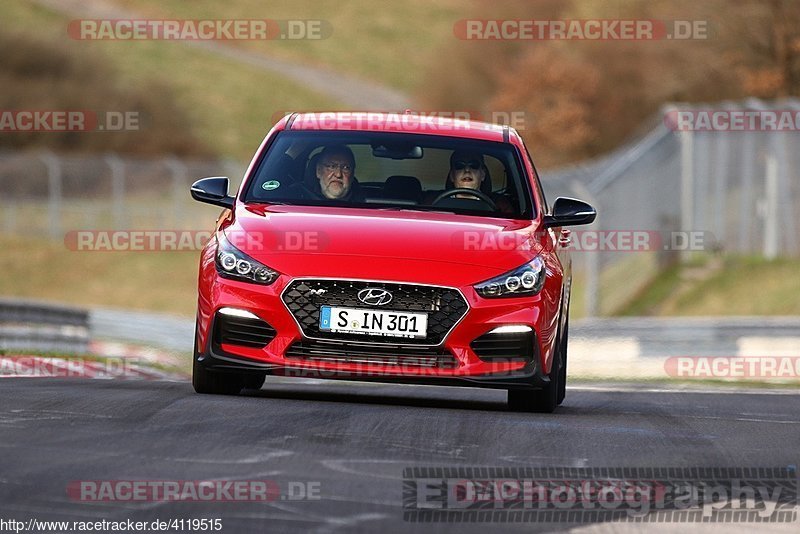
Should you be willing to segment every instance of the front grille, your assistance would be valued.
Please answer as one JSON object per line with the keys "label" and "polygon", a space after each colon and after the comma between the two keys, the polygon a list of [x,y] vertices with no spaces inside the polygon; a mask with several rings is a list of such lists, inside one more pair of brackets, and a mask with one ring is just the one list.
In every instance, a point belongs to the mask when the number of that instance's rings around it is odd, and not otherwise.
{"label": "front grille", "polygon": [[506,334],[490,333],[485,334],[473,340],[470,346],[480,359],[486,361],[524,361],[529,362],[533,360],[533,356],[535,352],[534,345],[534,337],[533,332],[525,332],[523,333],[510,333]]}
{"label": "front grille", "polygon": [[451,369],[457,367],[457,360],[449,351],[424,347],[418,347],[403,345],[353,345],[345,342],[308,340],[293,343],[284,355],[288,359],[296,359],[310,361],[321,361],[343,363],[353,363],[376,364],[391,366],[409,366],[433,368]]}
{"label": "front grille", "polygon": [[[449,332],[467,312],[468,305],[461,293],[455,289],[431,286],[378,282],[335,280],[295,280],[289,284],[283,293],[282,298],[287,307],[299,324],[305,336],[311,338],[361,342],[367,341],[366,336],[355,334],[323,332],[319,329],[320,315],[320,307],[324,305],[357,308],[390,310],[416,312],[424,312],[428,314],[427,337],[418,339],[404,339],[403,343],[409,345],[440,345]],[[367,288],[377,288],[384,289],[392,293],[392,302],[383,306],[372,306],[362,303],[357,296],[360,290]],[[386,337],[386,343],[392,343],[392,337]]]}
{"label": "front grille", "polygon": [[227,344],[259,348],[265,347],[276,335],[275,329],[267,323],[260,319],[246,318],[226,315],[217,313],[215,317],[214,328],[214,341],[216,345]]}

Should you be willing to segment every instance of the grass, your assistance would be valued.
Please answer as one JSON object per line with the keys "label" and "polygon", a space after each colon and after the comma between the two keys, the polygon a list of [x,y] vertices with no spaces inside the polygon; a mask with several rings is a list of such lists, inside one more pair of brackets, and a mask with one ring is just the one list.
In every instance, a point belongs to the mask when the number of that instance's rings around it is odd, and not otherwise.
{"label": "grass", "polygon": [[456,21],[466,16],[463,3],[456,0],[441,0],[433,3],[425,0],[381,1],[355,0],[347,2],[328,0],[296,0],[290,1],[230,0],[226,2],[211,0],[117,0],[113,3],[129,10],[152,17],[167,17],[193,19],[242,19],[263,18],[277,20],[323,20],[331,35],[319,40],[307,40],[232,41],[231,44],[257,52],[312,65],[324,65],[334,70],[376,81],[409,92],[419,89],[425,81],[422,77],[431,58],[444,43],[454,39],[453,26]]}
{"label": "grass", "polygon": [[[330,37],[319,40],[228,41],[228,45],[269,56],[296,61],[305,65],[317,65],[411,93],[425,91],[425,73],[441,46],[453,39],[452,24],[465,16],[463,6],[455,0],[432,3],[422,0],[369,2],[362,0],[347,2],[304,0],[264,3],[258,0],[234,0],[223,3],[207,0],[188,2],[177,0],[115,0],[112,4],[152,18],[223,19],[267,18],[277,20],[322,20],[331,31]],[[119,84],[145,87],[148,80],[157,79],[173,89],[185,112],[192,121],[197,137],[220,155],[246,162],[271,126],[277,113],[292,109],[305,110],[343,109],[341,103],[282,77],[173,41],[74,41],[66,35],[69,17],[56,14],[38,5],[21,0],[0,3],[0,19],[13,22],[13,30],[63,41],[63,46],[102,52],[120,72]]]}
{"label": "grass", "polygon": [[62,243],[41,239],[1,235],[0,246],[4,252],[0,257],[0,268],[5,273],[0,279],[0,295],[63,302],[80,306],[108,306],[179,314],[188,317],[194,316],[196,303],[196,286],[199,252],[78,252],[68,250]]}
{"label": "grass", "polygon": [[[657,268],[657,256],[653,253],[640,253],[622,258],[600,273],[597,301],[599,315],[611,315],[617,310],[625,306],[630,300],[636,296],[636,292],[648,287],[652,279],[658,275]],[[582,269],[573,259],[573,280],[570,312],[572,318],[577,319],[586,317],[587,275],[585,261]],[[596,254],[588,251],[583,254]],[[578,255],[574,252],[573,258]]]}
{"label": "grass", "polygon": [[646,287],[630,302],[620,308],[616,315],[625,316],[643,316],[652,315],[656,313],[660,305],[672,295],[676,291],[680,284],[680,268],[676,266],[669,268],[665,271]]}
{"label": "grass", "polygon": [[700,283],[692,291],[664,304],[661,314],[676,315],[800,315],[800,259],[779,259],[770,261],[757,258],[744,257],[727,259],[724,268],[709,279]]}
{"label": "grass", "polygon": [[[62,242],[27,236],[0,235],[0,246],[4,252],[0,259],[0,268],[5,273],[0,279],[0,295],[64,302],[81,306],[107,306],[170,313],[191,317],[195,314],[196,286],[199,252],[127,252],[71,251]],[[708,277],[700,279],[686,277],[685,270],[697,268],[697,264],[669,268],[612,315],[625,316],[661,316],[800,315],[800,259],[767,260],[745,257],[729,257]],[[584,300],[585,284],[579,271],[574,276],[571,316],[576,319],[584,316]],[[604,286],[600,295],[608,294],[609,288]],[[213,214],[204,214],[209,222]]]}
{"label": "grass", "polygon": [[273,123],[273,115],[277,110],[296,109],[333,109],[338,106],[336,102],[278,76],[212,54],[177,42],[161,41],[74,41],[67,36],[66,30],[69,18],[55,14],[39,6],[18,0],[0,3],[0,19],[13,22],[13,30],[41,37],[63,40],[63,46],[102,52],[119,72],[119,83],[145,87],[145,79],[157,79],[172,88],[192,122],[199,138],[220,154],[246,163]]}
{"label": "grass", "polygon": [[[601,270],[599,278],[599,299],[598,306],[600,315],[610,315],[631,298],[632,293],[646,286],[655,277],[659,275],[657,266],[658,256],[656,252],[643,252],[635,254],[627,254],[624,258]],[[595,252],[587,252],[588,255]]]}
{"label": "grass", "polygon": [[617,315],[695,316],[766,315],[800,315],[800,260],[793,258],[771,260],[749,257],[729,257],[724,259],[720,268],[712,272],[707,278],[697,279],[686,277],[687,270],[696,269],[698,265],[679,266],[669,269],[656,279],[632,301],[618,311]]}

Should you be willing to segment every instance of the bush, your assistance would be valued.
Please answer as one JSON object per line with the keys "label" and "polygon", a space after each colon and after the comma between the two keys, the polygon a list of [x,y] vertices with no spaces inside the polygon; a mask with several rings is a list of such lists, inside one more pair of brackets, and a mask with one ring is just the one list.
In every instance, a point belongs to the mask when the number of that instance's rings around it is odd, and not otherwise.
{"label": "bush", "polygon": [[145,89],[126,86],[105,58],[80,48],[81,43],[66,43],[62,40],[41,40],[25,35],[0,30],[0,48],[3,52],[3,61],[0,70],[0,110],[12,111],[25,110],[48,110],[90,111],[102,118],[106,112],[134,112],[138,114],[139,130],[125,131],[58,132],[8,132],[0,135],[0,147],[10,149],[45,147],[60,151],[95,152],[116,152],[141,155],[172,154],[183,156],[210,156],[212,152],[193,135],[190,121],[169,87],[159,81],[149,80],[139,86]]}

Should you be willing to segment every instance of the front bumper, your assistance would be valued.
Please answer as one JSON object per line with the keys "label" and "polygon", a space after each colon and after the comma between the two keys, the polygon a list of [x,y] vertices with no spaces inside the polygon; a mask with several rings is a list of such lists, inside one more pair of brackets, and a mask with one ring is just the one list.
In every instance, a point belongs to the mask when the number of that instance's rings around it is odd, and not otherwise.
{"label": "front bumper", "polygon": [[[454,288],[463,298],[467,308],[441,338],[441,343],[430,344],[427,339],[417,343],[401,340],[361,341],[357,339],[320,339],[317,332],[304,331],[305,324],[291,311],[282,297],[294,280],[284,276],[268,287],[218,277],[212,265],[211,272],[201,273],[197,329],[198,364],[217,372],[251,372],[298,377],[499,388],[540,388],[547,384],[553,337],[552,328],[542,327],[544,317],[540,297],[512,299],[482,299],[470,288]],[[527,325],[531,328],[528,351],[503,357],[478,356],[483,348],[474,342],[498,326]],[[266,343],[259,347],[258,339],[225,335],[230,330],[241,332],[247,330],[238,327],[225,329],[225,318],[218,313],[223,307],[250,312],[268,325],[269,329],[262,327],[258,332],[268,334]]]}
{"label": "front bumper", "polygon": [[504,389],[540,389],[549,383],[549,378],[541,374],[534,365],[529,365],[514,371],[480,375],[455,375],[415,373],[411,374],[395,373],[379,367],[370,368],[364,367],[349,370],[344,367],[305,365],[299,365],[291,363],[278,364],[258,361],[225,352],[215,352],[214,347],[208,347],[205,352],[195,355],[201,365],[209,370],[225,373],[258,373],[287,377],[377,382],[405,384],[493,388]]}

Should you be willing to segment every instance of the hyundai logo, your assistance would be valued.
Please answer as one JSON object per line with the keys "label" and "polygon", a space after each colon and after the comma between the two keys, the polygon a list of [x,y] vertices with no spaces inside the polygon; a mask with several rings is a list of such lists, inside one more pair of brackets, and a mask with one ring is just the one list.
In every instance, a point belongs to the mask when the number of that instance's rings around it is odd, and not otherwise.
{"label": "hyundai logo", "polygon": [[358,292],[358,299],[365,304],[369,305],[380,306],[387,304],[393,299],[392,294],[386,290],[378,288],[366,288]]}

